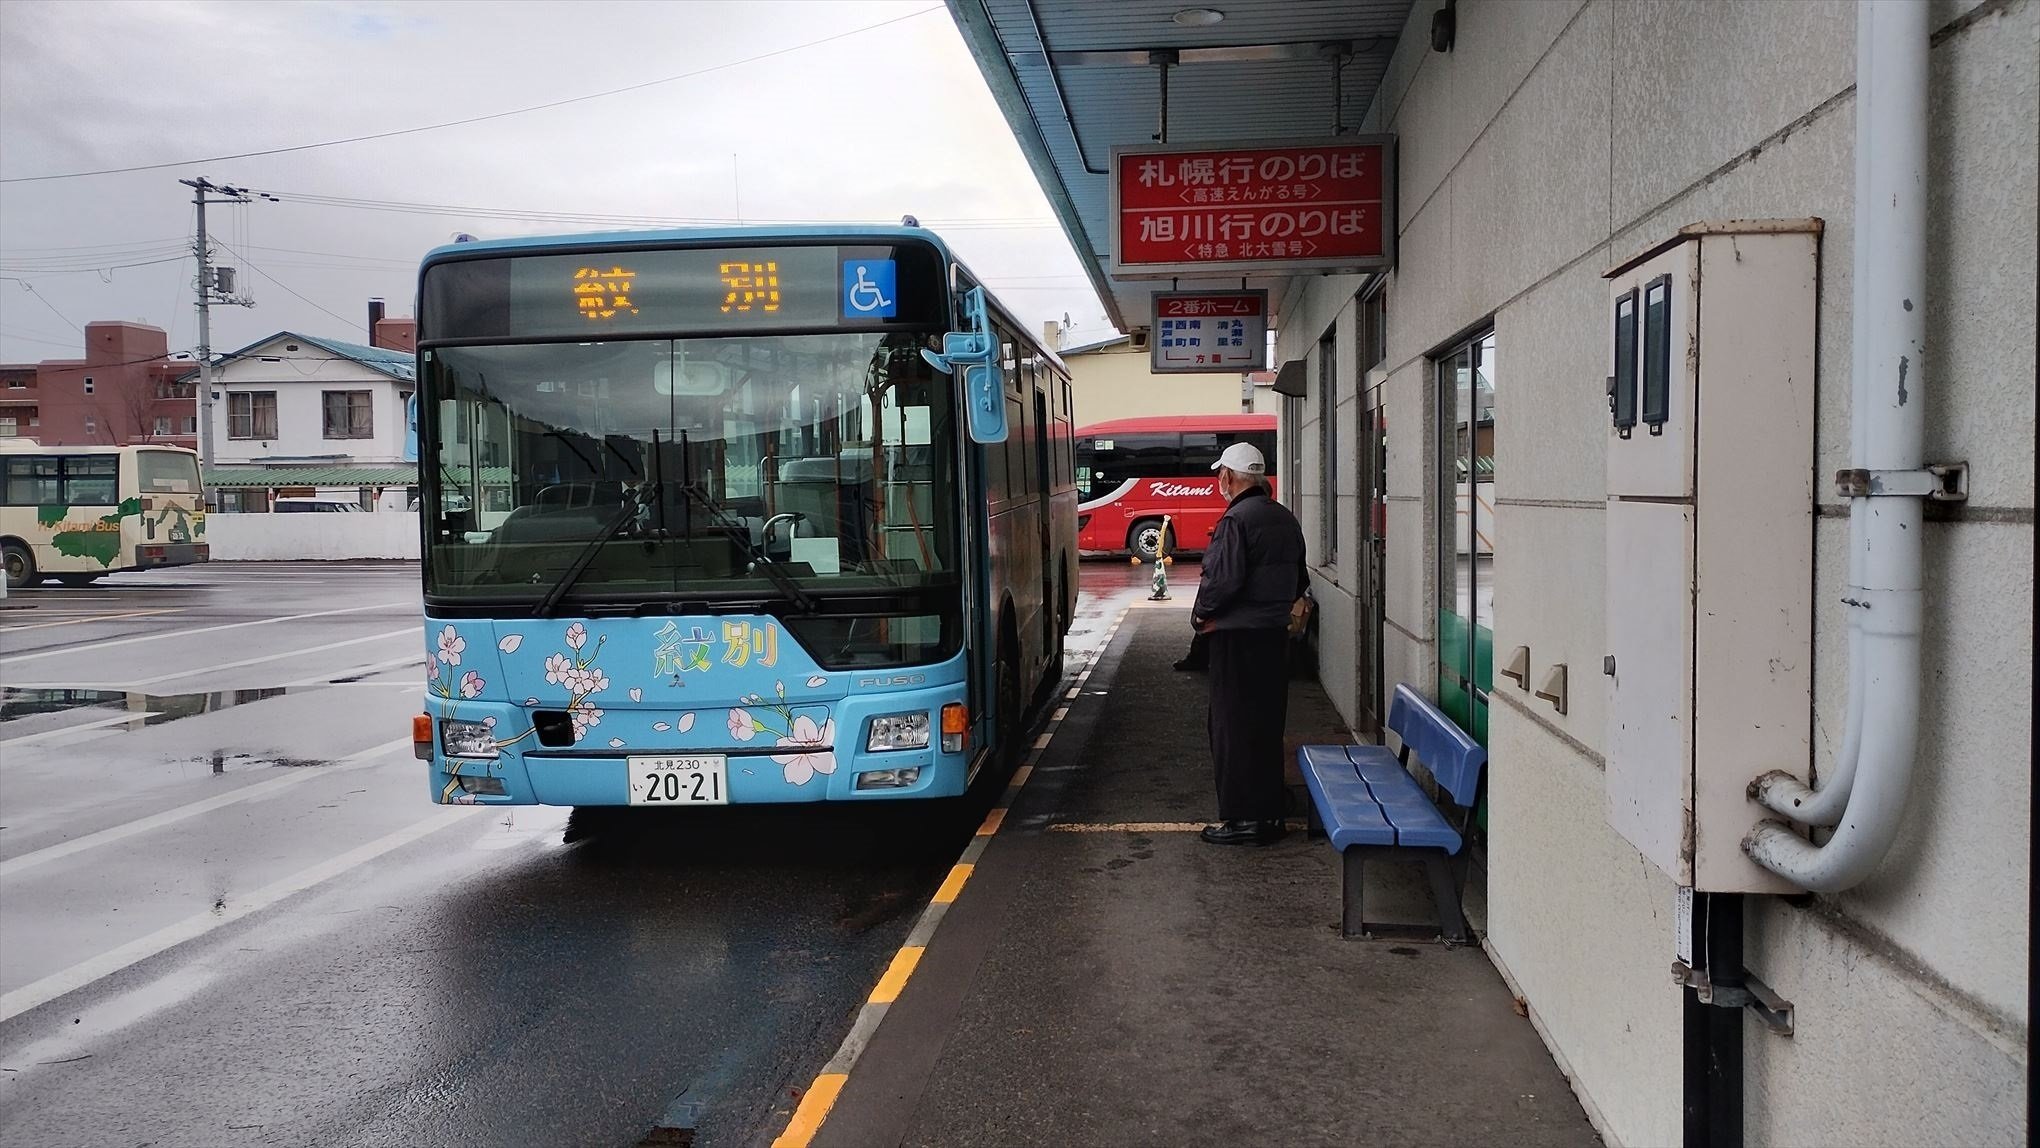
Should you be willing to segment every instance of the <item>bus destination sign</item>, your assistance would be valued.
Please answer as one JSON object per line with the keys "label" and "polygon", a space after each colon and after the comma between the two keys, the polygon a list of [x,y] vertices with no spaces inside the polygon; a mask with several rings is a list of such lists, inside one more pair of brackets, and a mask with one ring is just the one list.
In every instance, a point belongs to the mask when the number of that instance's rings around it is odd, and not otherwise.
{"label": "bus destination sign", "polygon": [[1265,364],[1268,309],[1267,291],[1160,292],[1154,295],[1150,334],[1151,370],[1155,373],[1241,372],[1259,369]]}
{"label": "bus destination sign", "polygon": [[926,326],[945,322],[947,301],[940,258],[933,249],[914,246],[787,245],[743,248],[625,248],[576,254],[522,253],[513,256],[444,261],[427,267],[422,287],[421,330],[425,339],[504,337],[605,337],[741,330],[855,328],[902,323]]}
{"label": "bus destination sign", "polygon": [[1393,136],[1350,136],[1332,141],[1140,146],[1114,149],[1110,182],[1113,274],[1125,278],[1163,278],[1193,275],[1384,269],[1393,265],[1395,233]]}

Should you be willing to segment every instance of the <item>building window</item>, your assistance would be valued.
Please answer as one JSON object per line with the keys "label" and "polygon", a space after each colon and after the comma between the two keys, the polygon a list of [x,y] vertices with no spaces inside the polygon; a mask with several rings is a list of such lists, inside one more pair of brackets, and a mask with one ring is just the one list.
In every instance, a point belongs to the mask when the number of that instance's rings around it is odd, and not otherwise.
{"label": "building window", "polygon": [[95,383],[93,377],[88,376],[83,378],[83,392],[87,394],[91,394],[95,393]]}
{"label": "building window", "polygon": [[1319,410],[1321,441],[1321,534],[1320,538],[1321,566],[1333,566],[1337,561],[1339,529],[1338,471],[1339,447],[1337,406],[1338,392],[1336,338],[1329,335],[1319,342]]}
{"label": "building window", "polygon": [[153,435],[160,437],[168,437],[171,433],[172,419],[168,416],[155,416]]}
{"label": "building window", "polygon": [[373,437],[371,391],[328,391],[323,393],[323,436],[328,439],[361,439]]}
{"label": "building window", "polygon": [[21,376],[13,376],[8,381],[8,389],[27,389],[27,383],[25,377]]}
{"label": "building window", "polygon": [[1382,365],[1386,358],[1386,290],[1379,286],[1379,280],[1375,289],[1360,300],[1358,310],[1359,327],[1358,334],[1359,367],[1362,373]]}
{"label": "building window", "polygon": [[1439,549],[1437,557],[1439,596],[1438,694],[1441,707],[1477,739],[1486,742],[1488,694],[1492,688],[1495,507],[1494,413],[1498,347],[1492,330],[1452,350],[1435,361],[1439,469],[1436,483]]}
{"label": "building window", "polygon": [[181,420],[182,424],[181,433],[185,435],[195,435],[197,432],[197,420],[196,416],[186,416]]}
{"label": "building window", "polygon": [[233,439],[276,439],[277,435],[277,392],[229,392],[228,397],[228,438]]}
{"label": "building window", "polygon": [[0,418],[0,437],[17,437],[19,433],[16,419],[11,417]]}

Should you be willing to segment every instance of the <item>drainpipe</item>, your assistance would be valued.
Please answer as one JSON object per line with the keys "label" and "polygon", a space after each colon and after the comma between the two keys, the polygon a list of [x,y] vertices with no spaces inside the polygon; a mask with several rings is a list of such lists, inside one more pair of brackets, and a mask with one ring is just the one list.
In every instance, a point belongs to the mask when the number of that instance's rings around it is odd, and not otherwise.
{"label": "drainpipe", "polygon": [[1812,791],[1783,774],[1769,773],[1752,784],[1753,795],[1768,808],[1796,821],[1836,824],[1829,842],[1815,847],[1780,821],[1761,821],[1744,840],[1744,849],[1759,865],[1811,891],[1834,892],[1852,887],[1874,872],[1897,833],[1911,780],[1918,733],[1922,599],[1922,503],[1937,485],[1923,464],[1925,250],[1929,32],[1927,5],[1859,0],[1858,17],[1852,412],[1850,587],[1844,601],[1851,615],[1849,713],[1834,776],[1823,790]]}

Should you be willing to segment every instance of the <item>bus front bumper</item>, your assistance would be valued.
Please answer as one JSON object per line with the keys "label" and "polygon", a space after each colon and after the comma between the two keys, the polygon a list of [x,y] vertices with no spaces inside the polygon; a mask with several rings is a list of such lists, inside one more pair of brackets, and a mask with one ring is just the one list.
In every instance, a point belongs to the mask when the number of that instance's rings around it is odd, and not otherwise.
{"label": "bus front bumper", "polygon": [[[973,748],[966,739],[958,753],[942,750],[941,715],[944,704],[963,701],[965,686],[959,682],[926,688],[843,698],[827,704],[827,743],[788,744],[766,731],[739,740],[731,727],[743,728],[732,705],[696,710],[683,737],[679,714],[613,708],[572,747],[548,748],[525,742],[503,748],[495,758],[449,758],[440,745],[419,745],[420,757],[428,757],[432,799],[450,804],[592,806],[671,803],[633,801],[632,779],[647,770],[646,759],[682,757],[720,760],[722,804],[776,804],[927,799],[958,796],[967,790]],[[872,717],[926,711],[931,729],[927,749],[868,750]],[[522,707],[461,702],[455,716],[464,721],[495,719],[494,727],[512,738],[531,721]],[[628,728],[631,737],[604,736]],[[640,737],[637,730],[659,731]]]}

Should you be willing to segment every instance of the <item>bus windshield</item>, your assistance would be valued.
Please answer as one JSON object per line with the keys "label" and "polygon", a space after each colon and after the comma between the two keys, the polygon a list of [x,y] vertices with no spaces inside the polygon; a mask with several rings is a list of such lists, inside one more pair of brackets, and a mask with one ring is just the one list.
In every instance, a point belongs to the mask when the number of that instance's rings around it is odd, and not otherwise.
{"label": "bus windshield", "polygon": [[846,590],[867,593],[956,583],[956,444],[948,378],[933,373],[919,354],[929,337],[902,331],[445,347],[424,351],[421,471],[427,537],[426,592],[432,599],[477,601],[644,600],[670,597],[799,599]]}

